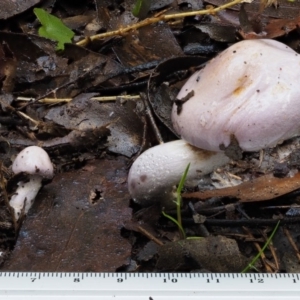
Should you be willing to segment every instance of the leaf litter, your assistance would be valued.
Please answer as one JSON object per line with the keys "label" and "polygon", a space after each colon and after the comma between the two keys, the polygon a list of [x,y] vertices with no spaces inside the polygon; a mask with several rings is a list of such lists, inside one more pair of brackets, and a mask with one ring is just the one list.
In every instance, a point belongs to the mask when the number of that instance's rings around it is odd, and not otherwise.
{"label": "leaf litter", "polygon": [[[122,35],[93,40],[84,47],[74,44],[88,36],[125,28],[157,14],[186,12],[203,8],[207,5],[223,5],[223,1],[152,1],[150,6],[133,16],[134,1],[87,1],[79,4],[61,0],[50,2],[26,1],[18,6],[13,1],[5,0],[1,15],[0,50],[1,112],[0,117],[1,185],[0,241],[2,270],[43,271],[105,271],[128,270],[146,270],[236,272],[242,271],[257,253],[254,242],[263,245],[272,230],[272,224],[281,218],[283,224],[300,222],[297,210],[299,175],[288,176],[289,171],[299,169],[297,146],[287,158],[278,165],[271,159],[274,154],[268,151],[264,157],[270,163],[258,167],[261,157],[256,153],[249,154],[244,161],[215,172],[213,179],[205,177],[200,191],[184,190],[185,201],[181,211],[183,223],[188,236],[202,236],[196,240],[180,240],[175,226],[161,216],[161,207],[141,208],[131,202],[126,185],[128,167],[138,154],[157,142],[159,135],[165,141],[176,139],[170,121],[170,108],[185,79],[213,56],[241,38],[280,38],[297,51],[299,43],[299,2],[278,1],[279,7],[272,6],[262,9],[258,1],[229,8],[210,15],[187,17],[183,19],[153,23]],[[40,145],[49,153],[56,167],[56,174],[52,182],[43,188],[27,217],[16,228],[13,223],[4,197],[13,193],[17,178],[11,175],[10,168],[13,159],[19,151],[29,145]],[[256,266],[260,272],[294,272],[299,261],[297,225],[282,226],[272,240],[277,251],[272,251],[272,245],[265,251],[266,259]],[[40,24],[35,17],[33,8],[37,12],[46,11],[58,19],[49,19],[43,32],[39,31]],[[62,40],[56,34],[55,23],[66,24],[74,31],[74,38],[70,30]],[[134,100],[122,100],[122,96],[147,93],[151,108],[144,97]],[[97,96],[117,96],[116,102],[98,102],[91,99]],[[44,104],[44,98],[54,99],[50,104]],[[196,224],[192,215],[199,215]],[[294,207],[293,216],[287,213]],[[52,40],[60,41],[58,47]],[[241,220],[244,226],[238,225]]]}

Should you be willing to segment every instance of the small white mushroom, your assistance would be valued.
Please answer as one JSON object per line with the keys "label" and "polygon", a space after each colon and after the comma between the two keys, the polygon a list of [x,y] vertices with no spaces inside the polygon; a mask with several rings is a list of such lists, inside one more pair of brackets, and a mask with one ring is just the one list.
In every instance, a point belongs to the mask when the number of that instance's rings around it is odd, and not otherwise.
{"label": "small white mushroom", "polygon": [[18,182],[18,188],[12,196],[10,200],[10,206],[14,209],[15,213],[15,218],[18,219],[23,209],[25,214],[26,214],[32,205],[37,194],[42,185],[42,179],[51,179],[53,176],[53,166],[48,155],[45,150],[39,147],[35,146],[31,146],[24,149],[18,154],[13,163],[12,168],[14,174],[18,174],[23,172],[28,174],[29,181],[22,181]]}
{"label": "small white mushroom", "polygon": [[233,142],[239,145],[240,149],[244,151],[256,151],[269,147],[273,147],[287,139],[299,135],[300,129],[300,91],[299,87],[300,69],[300,55],[287,46],[274,40],[247,40],[234,44],[208,63],[204,68],[193,75],[182,88],[177,98],[182,100],[188,95],[195,94],[182,104],[182,110],[178,114],[177,105],[173,106],[172,115],[173,125],[178,134],[188,142],[197,147],[212,151],[224,150]]}
{"label": "small white mushroom", "polygon": [[192,146],[183,140],[178,140],[153,147],[147,150],[138,157],[133,164],[130,170],[128,178],[128,188],[133,200],[143,206],[147,206],[156,202],[172,203],[172,200],[175,200],[174,186],[178,184],[183,174],[186,167],[190,162],[190,166],[187,178],[187,185],[192,184],[199,180],[205,175],[210,173],[215,169],[227,163],[229,159],[223,152],[214,152],[202,150]]}

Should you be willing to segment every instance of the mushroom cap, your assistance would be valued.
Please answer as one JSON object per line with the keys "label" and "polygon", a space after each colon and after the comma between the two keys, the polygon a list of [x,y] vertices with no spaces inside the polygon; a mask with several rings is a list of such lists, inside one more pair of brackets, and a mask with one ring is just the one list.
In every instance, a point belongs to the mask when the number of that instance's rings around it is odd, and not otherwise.
{"label": "mushroom cap", "polygon": [[48,155],[46,151],[40,147],[36,146],[31,146],[25,148],[18,154],[13,163],[12,168],[13,172],[16,174],[23,172],[32,175],[39,175],[43,178],[47,179],[51,179],[54,173],[52,164]]}
{"label": "mushroom cap", "polygon": [[183,140],[175,140],[177,141],[168,142],[151,148],[142,153],[133,163],[129,172],[128,179],[128,189],[134,201],[144,206],[150,205],[160,200],[173,201],[173,187],[178,184],[189,162],[190,166],[186,181],[187,185],[197,182],[205,175],[210,173],[215,169],[228,163],[229,159],[224,153],[207,151],[194,147]]}
{"label": "mushroom cap", "polygon": [[204,68],[191,76],[182,88],[177,97],[179,100],[185,97],[189,92],[194,91],[194,95],[183,104],[181,113],[177,114],[177,107],[174,103],[172,111],[172,120],[174,128],[181,137],[193,145],[200,148],[213,151],[219,151],[227,148],[231,143],[233,137],[243,151],[257,151],[264,148],[273,147],[287,139],[299,135],[300,123],[300,91],[299,87],[300,69],[300,56],[293,50],[287,46],[274,40],[247,40],[234,44],[209,62]]}

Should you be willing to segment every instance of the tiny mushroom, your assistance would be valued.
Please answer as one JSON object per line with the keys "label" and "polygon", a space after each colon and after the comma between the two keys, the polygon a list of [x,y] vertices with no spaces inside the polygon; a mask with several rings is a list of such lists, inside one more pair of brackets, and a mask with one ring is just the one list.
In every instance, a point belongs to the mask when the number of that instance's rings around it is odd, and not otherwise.
{"label": "tiny mushroom", "polygon": [[53,166],[48,155],[45,150],[37,146],[31,146],[22,150],[17,156],[14,161],[12,166],[12,170],[14,174],[25,173],[28,175],[28,180],[18,182],[18,188],[12,196],[10,200],[10,205],[14,210],[15,214],[15,218],[18,220],[20,216],[23,209],[24,209],[24,214],[26,214],[32,205],[37,194],[42,185],[42,179],[52,179],[53,175]]}
{"label": "tiny mushroom", "polygon": [[201,70],[192,75],[182,88],[177,97],[178,101],[193,91],[193,95],[183,105],[179,114],[176,105],[173,106],[172,115],[173,126],[177,133],[188,142],[197,147],[212,151],[220,151],[232,146],[239,147],[241,151],[258,151],[262,149],[275,146],[283,141],[298,135],[300,130],[300,91],[299,87],[300,67],[300,55],[286,45],[274,40],[261,39],[257,40],[245,40],[232,45],[211,61]]}
{"label": "tiny mushroom", "polygon": [[205,175],[210,173],[215,169],[227,163],[230,159],[222,152],[213,152],[200,149],[193,146],[182,140],[175,140],[177,141],[168,142],[151,148],[147,150],[138,157],[133,164],[129,172],[128,181],[128,188],[133,200],[143,206],[151,205],[154,202],[163,202],[165,206],[171,203],[175,200],[174,187],[180,180],[186,167],[190,163],[189,171],[187,176],[186,185],[193,185],[200,180]]}
{"label": "tiny mushroom", "polygon": [[247,40],[236,43],[211,60],[204,68],[191,76],[182,88],[177,97],[172,110],[172,120],[175,131],[186,141],[181,140],[156,146],[144,152],[133,164],[129,173],[128,182],[129,192],[134,200],[143,205],[148,205],[156,201],[164,199],[175,199],[172,195],[173,186],[178,184],[187,164],[191,163],[188,180],[198,178],[227,163],[230,159],[241,159],[243,151],[258,151],[265,148],[273,147],[287,139],[300,135],[300,112],[299,108],[300,100],[300,91],[298,82],[300,75],[300,57],[294,50],[283,44],[273,40]]}

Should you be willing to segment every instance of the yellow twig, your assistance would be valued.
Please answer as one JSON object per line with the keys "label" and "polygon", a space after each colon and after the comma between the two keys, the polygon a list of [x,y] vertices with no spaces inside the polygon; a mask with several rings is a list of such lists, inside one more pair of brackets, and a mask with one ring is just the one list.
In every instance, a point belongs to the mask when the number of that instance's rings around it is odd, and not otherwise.
{"label": "yellow twig", "polygon": [[[102,102],[110,101],[123,100],[129,100],[140,99],[140,96],[138,95],[122,95],[118,96],[110,96],[94,97],[90,98],[90,100]],[[72,101],[72,98],[45,98],[38,100],[39,103],[48,104],[55,104],[68,102]]]}
{"label": "yellow twig", "polygon": [[[90,100],[102,102],[110,101],[123,100],[131,100],[140,99],[140,95],[119,95],[117,96],[104,96],[94,97],[90,98]],[[43,98],[37,101],[40,103],[47,104],[54,104],[65,103],[69,102],[73,100],[73,98]],[[22,97],[18,97],[17,100],[20,101],[35,101],[35,99],[34,98]],[[34,120],[33,120],[26,115],[20,112],[20,115],[25,118],[34,122]]]}
{"label": "yellow twig", "polygon": [[122,36],[130,31],[135,30],[142,27],[162,21],[166,21],[172,19],[178,19],[186,17],[199,15],[210,14],[214,14],[220,11],[237,4],[244,2],[244,0],[235,0],[215,8],[211,8],[197,11],[188,12],[176,14],[172,14],[164,15],[157,17],[148,18],[137,23],[117,30],[99,34],[86,38],[76,43],[76,45],[81,46],[86,46],[91,40],[91,42],[97,39],[101,39],[118,35]]}

